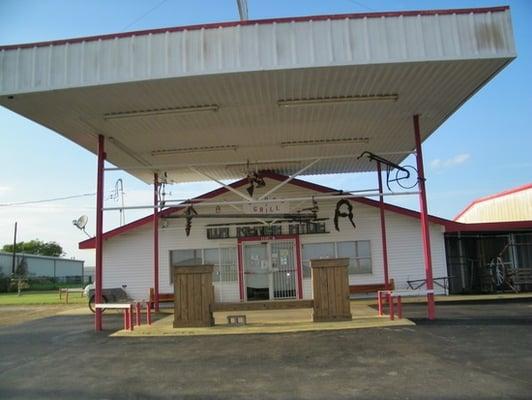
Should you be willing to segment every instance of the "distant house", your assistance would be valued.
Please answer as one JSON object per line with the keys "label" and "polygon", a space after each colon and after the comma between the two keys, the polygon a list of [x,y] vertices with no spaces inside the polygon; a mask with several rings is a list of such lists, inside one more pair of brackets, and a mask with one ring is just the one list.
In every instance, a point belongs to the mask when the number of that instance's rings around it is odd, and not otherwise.
{"label": "distant house", "polygon": [[[82,282],[84,273],[83,268],[84,264],[83,260],[70,259],[58,257],[53,257],[30,254],[17,253],[15,262],[17,266],[24,258],[27,264],[29,277],[41,277],[54,278],[62,282]],[[0,252],[0,272],[8,276],[12,271],[13,253]]]}
{"label": "distant house", "polygon": [[[446,251],[449,276],[453,276],[450,287],[451,293],[477,293],[510,290],[532,290],[532,182],[515,188],[510,189],[474,200],[454,218],[454,222],[469,227],[466,229],[456,229],[451,232],[446,231]],[[518,275],[516,271],[521,271]]]}
{"label": "distant house", "polygon": [[95,266],[84,266],[84,283],[93,283],[95,279]]}
{"label": "distant house", "polygon": [[532,220],[532,182],[518,187],[477,199],[472,202],[461,212],[454,218],[454,221],[464,223],[483,223],[496,222],[519,221],[528,221]]}

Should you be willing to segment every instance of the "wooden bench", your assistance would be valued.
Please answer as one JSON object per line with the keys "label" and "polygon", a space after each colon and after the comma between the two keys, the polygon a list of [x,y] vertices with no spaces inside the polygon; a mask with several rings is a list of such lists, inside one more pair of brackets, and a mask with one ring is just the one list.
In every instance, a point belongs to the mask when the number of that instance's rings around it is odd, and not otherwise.
{"label": "wooden bench", "polygon": [[397,310],[398,318],[402,320],[402,297],[408,297],[425,296],[430,293],[434,294],[434,290],[418,290],[411,291],[413,290],[381,290],[377,292],[378,315],[383,317],[383,312],[385,304],[388,304],[389,308],[389,314],[390,320],[394,320],[395,309]]}
{"label": "wooden bench", "polygon": [[112,309],[123,310],[124,322],[124,330],[134,330],[133,314],[135,311],[136,317],[136,322],[137,326],[141,326],[141,305],[146,303],[146,321],[148,325],[151,325],[151,315],[150,304],[143,300],[130,303],[98,303],[94,305],[95,309]]}
{"label": "wooden bench", "polygon": [[[384,283],[379,283],[377,284],[371,284],[355,285],[351,285],[349,286],[349,290],[350,294],[369,293],[377,293],[377,292],[386,290],[385,285]],[[389,285],[388,290],[394,290],[395,288],[394,280],[390,278],[389,283]]]}
{"label": "wooden bench", "polygon": [[133,303],[96,303],[94,306],[95,309],[122,309],[124,318],[124,330],[134,330],[132,318],[133,310]]}
{"label": "wooden bench", "polygon": [[[174,293],[159,293],[159,303],[165,303],[174,302],[175,298]],[[155,292],[154,288],[150,288],[149,293],[149,303],[152,304],[155,302]]]}

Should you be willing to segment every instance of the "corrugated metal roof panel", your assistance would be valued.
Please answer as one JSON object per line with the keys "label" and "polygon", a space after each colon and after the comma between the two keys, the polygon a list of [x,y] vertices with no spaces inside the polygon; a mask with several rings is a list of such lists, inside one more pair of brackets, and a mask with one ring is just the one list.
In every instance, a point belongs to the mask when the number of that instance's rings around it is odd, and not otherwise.
{"label": "corrugated metal roof panel", "polygon": [[265,24],[259,23],[211,29],[168,31],[122,37],[118,35],[112,40],[90,39],[61,44],[12,46],[1,49],[0,76],[0,95],[13,94],[93,85],[219,73],[342,65],[376,64],[393,62],[466,59],[477,58],[506,58],[516,56],[508,10],[494,12],[421,15],[404,16],[400,15],[377,18],[355,18],[346,14],[344,19],[325,19]]}
{"label": "corrugated metal roof panel", "polygon": [[[58,132],[91,151],[96,152],[96,134],[103,134],[109,139],[106,151],[110,162],[151,183],[154,170],[167,171],[171,180],[184,181],[204,179],[187,168],[192,165],[219,179],[240,178],[248,161],[257,168],[290,174],[302,168],[309,159],[323,157],[307,174],[365,171],[375,167],[351,156],[369,150],[377,153],[404,152],[413,150],[412,114],[421,114],[423,140],[427,137],[455,110],[515,56],[515,52],[508,9],[467,12],[385,14],[379,17],[336,16],[280,22],[229,25],[217,28],[167,31],[94,40],[90,39],[54,44],[0,49],[0,104]],[[397,96],[397,101],[365,101],[286,107],[277,104],[281,100],[376,96]],[[193,106],[214,108],[204,112],[174,112],[180,108],[189,109]],[[395,163],[405,158],[403,153],[388,156]],[[160,155],[170,150],[178,150],[170,155]]]}

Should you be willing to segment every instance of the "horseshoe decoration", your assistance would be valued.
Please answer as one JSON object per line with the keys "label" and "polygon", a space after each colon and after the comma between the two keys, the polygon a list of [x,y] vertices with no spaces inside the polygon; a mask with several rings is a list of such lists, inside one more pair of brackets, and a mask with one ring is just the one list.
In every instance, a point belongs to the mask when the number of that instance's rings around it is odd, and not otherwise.
{"label": "horseshoe decoration", "polygon": [[[354,221],[353,207],[350,201],[346,199],[342,199],[337,202],[335,212],[334,221],[335,229],[340,232],[339,225],[339,218],[348,218],[354,229],[356,229],[356,225]],[[347,208],[347,212],[340,211],[344,204]]]}
{"label": "horseshoe decoration", "polygon": [[187,208],[184,213],[185,214],[186,222],[185,231],[187,238],[190,234],[192,221],[193,217],[198,215],[197,211],[194,209],[192,205],[188,207]]}

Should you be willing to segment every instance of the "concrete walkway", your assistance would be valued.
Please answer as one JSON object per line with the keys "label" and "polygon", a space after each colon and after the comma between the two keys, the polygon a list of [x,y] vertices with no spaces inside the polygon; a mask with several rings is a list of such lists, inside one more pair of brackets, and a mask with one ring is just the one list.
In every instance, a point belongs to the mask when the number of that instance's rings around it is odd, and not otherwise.
{"label": "concrete walkway", "polygon": [[[316,323],[312,322],[312,309],[297,309],[231,312],[214,312],[215,327],[179,328],[173,328],[173,309],[167,310],[170,314],[156,321],[150,326],[144,325],[137,327],[132,331],[121,330],[113,334],[113,337],[164,336],[220,335],[289,333],[315,331],[355,329],[415,325],[412,321],[405,318],[391,321],[388,316],[378,317],[376,310],[366,305],[351,302],[351,310],[353,318],[351,321],[331,322],[322,322]],[[246,315],[248,325],[235,327],[227,325],[227,315],[236,315]]]}

